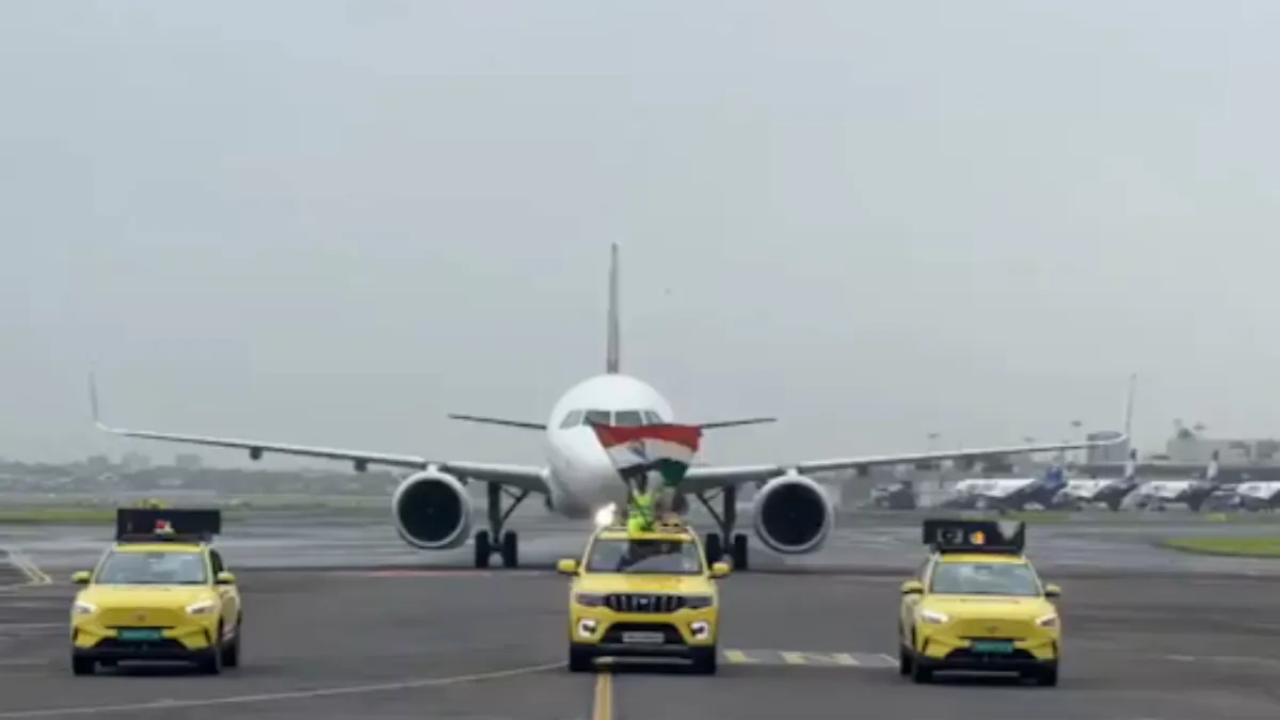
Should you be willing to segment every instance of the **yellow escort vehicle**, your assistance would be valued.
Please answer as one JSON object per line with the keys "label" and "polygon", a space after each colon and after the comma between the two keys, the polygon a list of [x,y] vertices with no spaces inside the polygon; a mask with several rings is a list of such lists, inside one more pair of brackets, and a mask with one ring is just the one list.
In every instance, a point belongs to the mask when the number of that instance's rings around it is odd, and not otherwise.
{"label": "yellow escort vehicle", "polygon": [[116,542],[104,555],[94,571],[75,572],[72,581],[87,586],[76,595],[71,611],[70,626],[73,674],[91,675],[99,664],[111,668],[121,661],[175,660],[195,663],[206,674],[216,674],[239,665],[242,609],[235,576],[228,571],[219,553],[209,545],[212,536],[220,532],[220,510],[198,510],[123,508],[117,510]]}
{"label": "yellow escort vehicle", "polygon": [[569,669],[574,672],[591,671],[596,658],[609,657],[673,658],[690,660],[696,673],[713,674],[717,671],[717,640],[719,613],[716,579],[729,575],[729,565],[719,562],[708,565],[704,550],[696,536],[680,522],[659,524],[651,531],[631,532],[625,527],[604,527],[591,537],[581,563],[570,558],[558,562],[558,572],[573,577],[569,601]]}
{"label": "yellow escort vehicle", "polygon": [[932,552],[921,567],[916,578],[903,584],[899,621],[900,674],[910,675],[916,683],[928,683],[936,671],[1016,672],[1045,686],[1057,685],[1061,646],[1061,621],[1052,599],[1061,596],[1057,585],[1043,583],[1024,554],[1025,525],[1021,522],[945,520],[927,520],[924,525],[924,543],[932,546]]}

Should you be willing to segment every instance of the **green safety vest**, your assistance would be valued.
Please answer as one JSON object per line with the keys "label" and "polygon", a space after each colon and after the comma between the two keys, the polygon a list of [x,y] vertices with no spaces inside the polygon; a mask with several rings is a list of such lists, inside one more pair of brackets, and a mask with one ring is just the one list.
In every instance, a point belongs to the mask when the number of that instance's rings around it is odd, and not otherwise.
{"label": "green safety vest", "polygon": [[633,495],[631,501],[628,522],[629,529],[633,531],[643,531],[651,528],[654,522],[653,511],[654,498],[652,493]]}

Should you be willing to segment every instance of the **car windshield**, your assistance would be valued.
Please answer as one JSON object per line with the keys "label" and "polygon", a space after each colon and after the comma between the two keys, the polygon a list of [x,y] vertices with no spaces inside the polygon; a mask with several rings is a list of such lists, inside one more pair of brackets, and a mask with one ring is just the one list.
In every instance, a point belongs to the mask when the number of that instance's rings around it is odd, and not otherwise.
{"label": "car windshield", "polygon": [[1035,596],[1040,594],[1039,584],[1030,566],[1024,563],[953,563],[943,562],[937,564],[933,571],[930,592],[940,594],[1023,596]]}
{"label": "car windshield", "polygon": [[694,575],[703,572],[702,560],[696,544],[688,541],[646,539],[642,540],[598,539],[593,543],[587,566],[588,572],[605,573]]}
{"label": "car windshield", "polygon": [[99,570],[95,582],[99,584],[142,585],[184,585],[205,584],[207,580],[206,564],[202,555],[194,552],[117,552],[110,555]]}

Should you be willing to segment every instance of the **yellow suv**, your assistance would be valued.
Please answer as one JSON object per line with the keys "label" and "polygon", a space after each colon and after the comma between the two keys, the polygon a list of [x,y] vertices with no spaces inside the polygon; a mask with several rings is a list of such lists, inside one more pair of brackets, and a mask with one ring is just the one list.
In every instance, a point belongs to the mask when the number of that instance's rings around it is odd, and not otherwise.
{"label": "yellow suv", "polygon": [[707,564],[705,553],[696,535],[680,523],[657,526],[652,532],[630,532],[624,527],[607,527],[597,531],[589,540],[582,562],[568,558],[557,563],[558,572],[572,577],[569,602],[569,669],[574,672],[590,671],[597,657],[647,657],[689,659],[697,673],[712,674],[716,673],[719,606],[716,579],[727,576],[731,570],[726,563]]}
{"label": "yellow suv", "polygon": [[237,667],[240,661],[241,601],[234,576],[227,569],[218,551],[209,545],[212,536],[220,531],[221,519],[219,510],[199,510],[124,508],[118,509],[116,541],[93,570],[74,573],[72,581],[85,587],[76,595],[69,618],[73,674],[92,675],[99,664],[110,667],[122,661],[173,660],[193,662],[206,674],[219,674],[224,667]]}
{"label": "yellow suv", "polygon": [[927,520],[924,526],[924,542],[933,548],[916,578],[903,584],[899,618],[900,672],[918,683],[930,682],[934,672],[947,670],[1015,672],[1042,685],[1057,685],[1061,646],[1061,621],[1053,601],[1062,591],[1054,584],[1044,584],[1023,552],[1026,528],[1022,522]]}

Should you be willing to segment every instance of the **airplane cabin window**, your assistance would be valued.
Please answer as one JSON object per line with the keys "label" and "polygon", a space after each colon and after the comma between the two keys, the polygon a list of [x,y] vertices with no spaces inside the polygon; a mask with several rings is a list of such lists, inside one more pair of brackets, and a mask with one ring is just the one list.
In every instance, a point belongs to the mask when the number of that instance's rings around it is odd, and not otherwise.
{"label": "airplane cabin window", "polygon": [[560,429],[566,429],[578,426],[583,422],[584,411],[580,410],[574,410],[567,414],[560,425]]}
{"label": "airplane cabin window", "polygon": [[627,410],[622,411],[616,411],[614,414],[614,425],[622,427],[639,427],[645,424],[643,415],[641,411]]}
{"label": "airplane cabin window", "polygon": [[585,414],[585,424],[591,424],[608,425],[612,424],[611,412],[602,410],[588,410]]}

